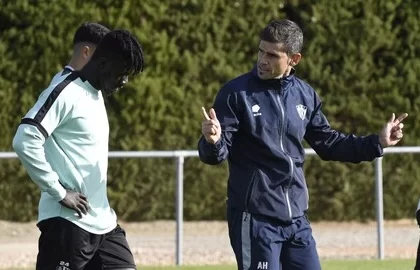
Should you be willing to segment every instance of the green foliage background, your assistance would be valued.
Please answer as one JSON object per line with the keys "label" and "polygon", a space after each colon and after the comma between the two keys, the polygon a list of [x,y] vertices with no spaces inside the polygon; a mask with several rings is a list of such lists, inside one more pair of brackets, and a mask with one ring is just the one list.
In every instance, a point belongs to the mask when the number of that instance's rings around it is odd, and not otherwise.
{"label": "green foliage background", "polygon": [[[305,34],[304,58],[297,68],[297,75],[307,81],[318,91],[324,102],[324,112],[333,126],[342,131],[364,135],[378,131],[393,112],[410,114],[405,126],[405,136],[401,145],[418,145],[420,141],[419,98],[420,84],[417,77],[420,72],[420,23],[418,16],[420,0],[352,0],[237,1],[219,0],[205,1],[191,0],[157,1],[153,0],[129,1],[116,0],[64,1],[3,0],[0,12],[0,124],[1,128],[0,151],[12,151],[11,142],[20,119],[33,104],[54,74],[66,64],[72,53],[71,42],[75,29],[84,21],[98,21],[112,28],[126,28],[136,34],[143,45],[146,56],[146,71],[140,76],[131,80],[129,86],[107,100],[111,129],[109,150],[195,150],[200,133],[200,106],[210,107],[221,84],[251,69],[256,59],[259,30],[272,18],[289,18],[299,23]],[[109,199],[121,219],[133,221],[174,218],[175,184],[176,162],[171,159],[133,159],[111,159],[109,170]],[[308,156],[305,169],[310,192],[310,216],[312,220],[368,220],[375,218],[374,181],[374,163],[351,164],[321,161],[317,156]],[[186,158],[185,163],[184,217],[189,220],[223,219],[225,215],[227,164],[214,167],[204,165],[196,158]],[[412,218],[420,192],[419,156],[410,154],[398,155],[386,155],[384,159],[384,185],[385,219]],[[0,219],[26,221],[36,219],[39,190],[30,180],[17,160],[0,160]]]}

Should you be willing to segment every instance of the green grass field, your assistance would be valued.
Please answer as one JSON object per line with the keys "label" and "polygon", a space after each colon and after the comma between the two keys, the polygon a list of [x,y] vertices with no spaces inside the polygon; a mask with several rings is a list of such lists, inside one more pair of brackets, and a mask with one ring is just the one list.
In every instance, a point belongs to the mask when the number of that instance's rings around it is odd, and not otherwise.
{"label": "green grass field", "polygon": [[[328,261],[322,261],[322,269],[325,270],[410,270],[414,269],[414,259],[409,260],[385,260],[381,261],[375,260],[350,260]],[[138,269],[141,270],[207,270],[234,270],[237,268],[233,266],[195,266],[173,267],[145,267],[139,266]],[[10,270],[31,270],[29,269],[7,269]]]}
{"label": "green grass field", "polygon": [[[375,260],[363,260],[359,261],[351,260],[341,260],[337,261],[322,261],[322,269],[325,270],[410,270],[414,269],[414,260],[385,260],[381,261]],[[236,270],[236,266],[186,266],[184,267],[139,267],[139,269],[144,270],[173,270],[177,269],[186,270]]]}

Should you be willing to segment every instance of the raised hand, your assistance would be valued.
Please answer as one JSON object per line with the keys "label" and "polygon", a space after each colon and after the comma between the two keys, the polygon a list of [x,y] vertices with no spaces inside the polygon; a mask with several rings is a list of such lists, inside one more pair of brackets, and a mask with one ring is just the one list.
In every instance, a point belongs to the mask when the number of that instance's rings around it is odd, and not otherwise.
{"label": "raised hand", "polygon": [[87,214],[89,208],[86,196],[80,193],[73,191],[69,190],[65,190],[67,191],[66,195],[63,200],[60,201],[60,205],[61,204],[66,207],[75,210],[78,214],[81,219],[82,218],[82,214]]}
{"label": "raised hand", "polygon": [[217,118],[215,110],[212,108],[210,109],[208,115],[206,110],[203,106],[202,109],[202,113],[204,117],[204,121],[202,123],[202,133],[207,142],[214,144],[220,139],[221,135],[221,130],[220,123]]}
{"label": "raised hand", "polygon": [[409,115],[406,113],[402,114],[397,118],[395,120],[395,114],[393,113],[390,119],[385,125],[381,131],[379,135],[379,139],[380,143],[383,148],[396,145],[403,137],[403,133],[402,128],[403,130],[404,124],[401,122]]}

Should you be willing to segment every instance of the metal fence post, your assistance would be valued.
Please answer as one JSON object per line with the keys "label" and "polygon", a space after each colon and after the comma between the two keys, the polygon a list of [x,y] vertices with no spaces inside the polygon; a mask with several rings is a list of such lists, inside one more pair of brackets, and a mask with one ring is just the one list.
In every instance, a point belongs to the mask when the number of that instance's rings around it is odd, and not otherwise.
{"label": "metal fence post", "polygon": [[383,180],[382,157],[375,159],[375,179],[376,207],[377,227],[378,249],[378,259],[383,261],[384,257],[384,233],[383,229],[384,225],[383,218],[384,220],[383,211]]}
{"label": "metal fence post", "polygon": [[183,241],[183,183],[184,161],[184,157],[184,155],[177,156],[177,168],[176,191],[176,265],[182,265]]}

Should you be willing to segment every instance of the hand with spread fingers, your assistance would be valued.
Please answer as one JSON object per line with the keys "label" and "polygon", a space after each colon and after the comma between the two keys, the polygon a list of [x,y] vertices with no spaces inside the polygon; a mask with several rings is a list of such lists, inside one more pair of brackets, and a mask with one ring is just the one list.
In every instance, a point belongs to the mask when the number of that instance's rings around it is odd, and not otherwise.
{"label": "hand with spread fingers", "polygon": [[220,123],[217,118],[215,110],[211,108],[208,114],[204,107],[202,107],[202,113],[205,119],[202,123],[202,133],[204,137],[209,143],[214,144],[220,139],[221,135],[221,130]]}
{"label": "hand with spread fingers", "polygon": [[402,113],[399,117],[395,119],[395,114],[393,113],[390,119],[385,125],[379,134],[379,139],[380,143],[383,148],[396,145],[403,137],[403,133],[402,128],[403,130],[404,124],[401,122],[409,115],[406,113]]}
{"label": "hand with spread fingers", "polygon": [[60,204],[70,209],[72,209],[76,211],[80,218],[81,218],[88,213],[89,209],[89,205],[86,196],[80,193],[74,191],[68,190],[66,190],[66,196],[60,202]]}

